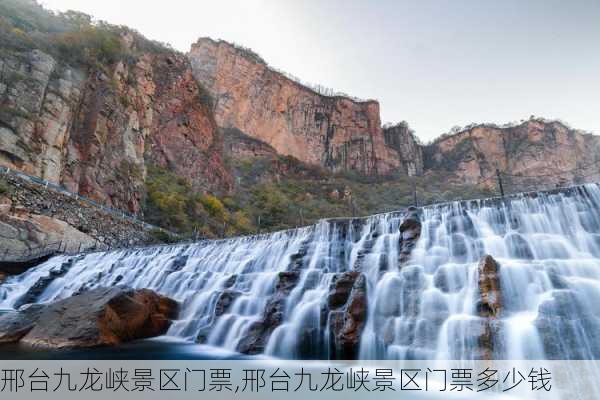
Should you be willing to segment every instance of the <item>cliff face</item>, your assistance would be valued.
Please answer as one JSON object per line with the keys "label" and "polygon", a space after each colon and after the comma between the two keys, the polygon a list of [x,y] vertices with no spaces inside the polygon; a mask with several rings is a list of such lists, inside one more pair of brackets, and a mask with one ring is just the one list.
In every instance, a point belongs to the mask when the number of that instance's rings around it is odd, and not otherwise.
{"label": "cliff face", "polygon": [[424,148],[425,168],[429,170],[445,170],[451,173],[456,179],[467,183],[493,185],[496,168],[500,170],[507,182],[519,190],[540,189],[540,185],[549,186],[598,181],[600,177],[600,137],[569,128],[560,122],[532,119],[519,125],[505,128],[481,125],[438,140]]}
{"label": "cliff face", "polygon": [[358,102],[345,97],[323,96],[271,69],[255,54],[225,42],[202,38],[193,45],[188,55],[195,77],[211,94],[215,102],[215,118],[219,127],[234,128],[273,147],[279,154],[292,156],[306,163],[323,166],[333,171],[353,170],[366,175],[385,175],[404,167],[399,150],[388,145],[381,127],[379,112],[379,104],[375,101]]}
{"label": "cliff face", "polygon": [[405,121],[389,127],[384,127],[384,138],[387,146],[396,150],[398,154],[405,173],[410,176],[421,175],[424,169],[423,162],[423,154],[422,147],[411,129]]}
{"label": "cliff face", "polygon": [[[3,53],[0,63],[0,163],[5,165],[65,186],[70,190],[117,208],[139,212],[144,194],[144,181],[147,163],[158,164],[188,178],[195,184],[207,190],[230,190],[233,182],[222,161],[221,140],[208,104],[194,79],[187,58],[174,52],[143,53],[130,62],[121,61],[107,69],[97,68],[74,68],[39,50],[25,52]],[[127,49],[136,50],[134,37],[124,35],[122,40]]]}
{"label": "cliff face", "polygon": [[[176,230],[198,231],[200,225],[210,227],[208,234],[247,233],[274,215],[266,225],[273,229],[296,206],[298,218],[285,223],[297,225],[309,214],[310,220],[353,212],[374,213],[413,201],[412,184],[428,202],[452,199],[469,184],[474,196],[495,184],[495,169],[499,168],[510,191],[597,180],[598,138],[569,128],[560,123],[533,119],[516,127],[477,126],[422,147],[406,122],[382,128],[377,101],[359,101],[349,97],[324,95],[270,68],[261,58],[249,50],[224,42],[201,38],[186,56],[146,39],[126,28],[92,21],[91,17],[76,13],[49,13],[34,1],[11,0],[0,3],[0,164],[57,183],[106,205],[134,213],[144,211],[146,219]],[[423,175],[427,177],[408,181],[401,175]],[[330,171],[358,173],[336,175]]]}

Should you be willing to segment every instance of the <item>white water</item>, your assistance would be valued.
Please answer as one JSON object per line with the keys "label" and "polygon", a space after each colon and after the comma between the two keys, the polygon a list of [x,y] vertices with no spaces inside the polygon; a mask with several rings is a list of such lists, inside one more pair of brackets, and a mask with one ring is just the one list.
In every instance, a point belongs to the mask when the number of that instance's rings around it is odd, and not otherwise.
{"label": "white water", "polygon": [[[290,269],[293,262],[299,260],[300,274],[298,282],[285,299],[283,323],[274,330],[265,346],[265,354],[288,358],[329,358],[328,329],[322,318],[334,274],[360,267],[367,279],[368,317],[362,336],[359,356],[366,359],[422,359],[426,358],[463,359],[477,358],[482,321],[477,312],[479,293],[477,264],[484,254],[491,254],[499,263],[503,307],[498,324],[498,343],[494,350],[494,357],[512,359],[572,358],[589,359],[600,357],[600,188],[596,185],[588,185],[552,194],[525,195],[501,201],[487,200],[427,207],[421,211],[422,235],[406,265],[397,265],[400,235],[398,228],[404,217],[402,213],[383,214],[356,221],[323,221],[315,226],[261,236],[200,243],[90,254],[76,260],[63,275],[56,278],[42,291],[36,302],[47,302],[67,297],[81,290],[118,284],[139,288],[150,288],[181,302],[180,318],[171,326],[168,335],[194,342],[200,333],[209,345],[235,351],[255,322],[261,319],[267,302],[274,292],[279,273]],[[14,308],[22,302],[22,296],[42,278],[59,269],[68,257],[55,257],[44,264],[19,276],[10,278],[0,288],[0,308]],[[226,287],[240,294],[221,317],[214,316],[217,299]]]}

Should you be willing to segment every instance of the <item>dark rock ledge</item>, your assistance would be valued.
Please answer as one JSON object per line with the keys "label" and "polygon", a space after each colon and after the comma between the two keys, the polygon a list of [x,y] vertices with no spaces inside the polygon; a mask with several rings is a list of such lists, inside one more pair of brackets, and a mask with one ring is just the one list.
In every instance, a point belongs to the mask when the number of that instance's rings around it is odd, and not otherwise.
{"label": "dark rock ledge", "polygon": [[34,347],[59,349],[66,348],[86,348],[121,344],[132,340],[152,337],[164,334],[177,314],[178,305],[175,301],[147,289],[132,289],[120,286],[109,288],[97,288],[47,305],[35,304],[25,305],[17,311],[7,313],[0,316],[0,343],[13,343],[18,342]]}

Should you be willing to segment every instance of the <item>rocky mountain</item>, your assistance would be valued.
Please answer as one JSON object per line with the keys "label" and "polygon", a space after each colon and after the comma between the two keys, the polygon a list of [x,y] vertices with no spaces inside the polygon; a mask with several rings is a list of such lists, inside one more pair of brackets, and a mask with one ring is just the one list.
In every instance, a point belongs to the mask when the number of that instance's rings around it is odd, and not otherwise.
{"label": "rocky mountain", "polygon": [[413,187],[417,189],[419,204],[491,193],[497,167],[511,191],[598,180],[599,137],[574,130],[559,122],[533,119],[511,126],[475,125],[422,146],[406,122],[381,126],[379,104],[373,100],[364,101],[312,88],[274,69],[252,51],[224,41],[200,38],[186,55],[149,40],[129,29],[91,20],[89,16],[75,12],[52,14],[33,1],[7,0],[0,4],[0,164],[63,186],[69,190],[115,208],[143,215],[147,220],[173,230],[220,236],[291,227],[325,217],[373,213],[414,203]]}
{"label": "rocky mountain", "polygon": [[516,125],[501,127],[489,124],[477,125],[448,136],[439,138],[432,143],[423,147],[425,169],[429,171],[440,170],[449,171],[454,180],[476,185],[495,185],[497,168],[505,181],[516,190],[532,190],[559,185],[576,184],[600,180],[600,137],[571,128],[559,121],[549,121],[533,117]]}
{"label": "rocky mountain", "polygon": [[[103,204],[137,213],[141,211],[145,187],[146,165],[150,163],[162,166],[208,190],[232,190],[231,176],[223,164],[220,138],[207,102],[203,101],[201,89],[193,78],[189,63],[184,56],[173,52],[141,52],[131,63],[121,60],[106,68],[86,68],[69,65],[39,49],[4,54],[0,60],[0,150],[0,162],[4,165],[64,186],[71,191],[91,198]],[[119,36],[120,43],[127,51],[138,52],[136,38],[129,33]]]}
{"label": "rocky mountain", "polygon": [[267,143],[280,154],[293,157],[305,163],[323,166],[334,172],[353,170],[365,175],[384,175],[399,171],[412,174],[421,173],[420,165],[412,162],[411,148],[404,150],[403,144],[414,145],[415,139],[410,132],[397,129],[384,132],[380,123],[379,103],[373,100],[360,101],[341,95],[325,96],[269,67],[264,60],[251,51],[224,41],[215,41],[209,38],[201,38],[193,45],[188,55],[196,79],[209,91],[215,102],[214,114],[218,125],[225,128],[235,128],[251,137]]}

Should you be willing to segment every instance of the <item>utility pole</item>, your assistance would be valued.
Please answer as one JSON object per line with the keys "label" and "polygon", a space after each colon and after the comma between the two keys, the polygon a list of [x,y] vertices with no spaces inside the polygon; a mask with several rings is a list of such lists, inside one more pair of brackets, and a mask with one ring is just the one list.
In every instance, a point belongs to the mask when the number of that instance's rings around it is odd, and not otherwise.
{"label": "utility pole", "polygon": [[501,175],[499,170],[500,169],[496,168],[496,173],[498,181],[499,189],[500,189],[501,197],[504,197],[504,192]]}
{"label": "utility pole", "polygon": [[416,184],[416,180],[413,176],[412,182],[413,196],[413,202],[415,207],[418,207],[418,202]]}

